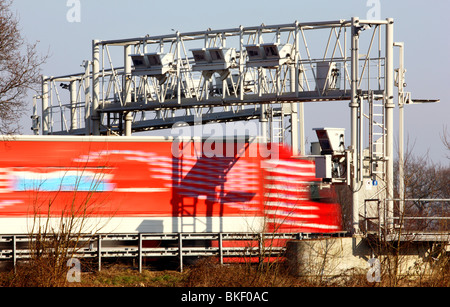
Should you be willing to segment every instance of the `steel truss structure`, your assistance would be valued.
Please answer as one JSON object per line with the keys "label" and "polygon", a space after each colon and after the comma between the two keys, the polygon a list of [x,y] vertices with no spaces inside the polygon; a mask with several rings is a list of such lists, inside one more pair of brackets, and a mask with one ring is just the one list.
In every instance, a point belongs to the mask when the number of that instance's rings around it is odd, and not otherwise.
{"label": "steel truss structure", "polygon": [[[36,134],[53,135],[122,135],[129,136],[133,133],[199,124],[259,120],[259,133],[269,142],[285,142],[290,144],[295,154],[305,154],[304,103],[327,101],[349,101],[351,116],[351,142],[344,155],[344,163],[340,156],[336,161],[345,165],[346,172],[337,179],[350,185],[353,191],[353,231],[359,232],[360,217],[365,199],[377,198],[394,199],[394,86],[398,87],[399,107],[414,101],[404,90],[404,76],[403,57],[398,70],[394,70],[394,47],[399,46],[403,53],[403,43],[394,43],[394,19],[378,20],[361,20],[355,16],[351,20],[342,20],[255,26],[162,35],[113,40],[94,40],[92,44],[92,59],[83,62],[84,71],[77,74],[42,78],[42,94],[34,100],[33,129]],[[359,196],[359,192],[367,179],[379,183],[377,195]],[[386,227],[393,228],[394,201],[387,201],[386,206]],[[41,115],[39,115],[37,98],[41,99]],[[367,146],[370,154],[364,153]]]}

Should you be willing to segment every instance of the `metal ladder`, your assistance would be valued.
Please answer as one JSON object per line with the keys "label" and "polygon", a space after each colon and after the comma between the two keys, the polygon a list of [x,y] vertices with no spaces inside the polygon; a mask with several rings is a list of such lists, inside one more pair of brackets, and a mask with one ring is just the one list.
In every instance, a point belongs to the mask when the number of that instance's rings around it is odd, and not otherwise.
{"label": "metal ladder", "polygon": [[284,111],[282,106],[281,110],[277,110],[271,106],[270,106],[268,112],[269,110],[269,123],[270,141],[271,143],[275,143],[284,144],[285,142],[285,128],[286,130],[284,119]]}
{"label": "metal ladder", "polygon": [[386,135],[385,122],[385,102],[384,95],[376,95],[371,91],[368,96],[369,108],[369,143],[370,165],[370,172],[373,177],[382,177],[379,179],[384,179],[385,174],[384,167],[380,171],[379,169],[378,162],[384,162],[385,152]]}
{"label": "metal ladder", "polygon": [[[190,198],[184,198],[182,201],[180,211],[180,231],[183,232],[196,232],[197,220],[197,205],[198,199],[194,198],[188,199]],[[186,204],[185,201],[187,200],[192,201],[192,204]],[[192,229],[187,229],[187,227],[191,228]]]}

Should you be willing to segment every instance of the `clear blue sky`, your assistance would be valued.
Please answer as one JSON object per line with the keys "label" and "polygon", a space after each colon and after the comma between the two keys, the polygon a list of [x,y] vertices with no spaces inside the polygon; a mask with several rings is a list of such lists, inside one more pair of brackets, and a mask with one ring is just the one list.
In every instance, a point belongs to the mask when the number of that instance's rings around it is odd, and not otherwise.
{"label": "clear blue sky", "polygon": [[[237,0],[218,1],[192,0],[152,1],[136,0],[121,1],[115,0],[81,0],[80,23],[69,23],[66,18],[69,8],[66,0],[14,0],[13,8],[19,16],[22,33],[30,42],[40,41],[39,48],[42,53],[50,52],[50,57],[43,69],[43,74],[55,76],[81,72],[81,61],[91,58],[91,43],[93,39],[113,39],[172,33],[172,28],[182,32],[204,30],[208,28],[217,29],[266,24],[290,23],[296,21],[306,21],[348,19],[356,15],[364,20],[370,8],[367,0],[307,0],[259,1]],[[450,134],[450,96],[449,92],[450,70],[450,42],[449,38],[450,20],[450,0],[398,0],[392,1],[380,0],[381,18],[391,17],[395,19],[395,41],[405,41],[408,91],[412,92],[414,98],[441,98],[440,104],[409,106],[406,110],[406,133],[411,142],[415,142],[414,150],[418,155],[428,151],[432,160],[448,164],[450,160],[444,158],[447,153],[439,137],[446,125]],[[317,118],[317,123],[310,119],[309,128],[324,126],[349,126],[347,122],[340,124],[341,113],[334,114],[330,122],[320,122],[320,114],[316,114],[319,107],[306,107],[307,116]],[[341,106],[342,118],[347,119],[349,111],[348,107]],[[24,133],[29,133],[30,123],[24,122]],[[307,130],[307,138],[315,142],[313,133]]]}

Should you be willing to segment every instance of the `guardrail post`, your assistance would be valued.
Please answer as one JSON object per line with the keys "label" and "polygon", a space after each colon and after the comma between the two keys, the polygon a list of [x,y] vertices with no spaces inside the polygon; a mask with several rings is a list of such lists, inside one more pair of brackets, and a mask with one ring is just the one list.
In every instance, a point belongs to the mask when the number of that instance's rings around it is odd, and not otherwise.
{"label": "guardrail post", "polygon": [[183,272],[183,255],[182,238],[182,233],[179,233],[178,236],[178,244],[179,256],[180,268],[180,272]]}
{"label": "guardrail post", "polygon": [[258,234],[259,248],[259,264],[262,264],[264,261],[264,253],[263,238],[264,240],[262,232]]}
{"label": "guardrail post", "polygon": [[223,238],[222,233],[219,233],[219,250],[220,264],[222,265],[224,264],[223,259]]}
{"label": "guardrail post", "polygon": [[142,273],[143,255],[142,250],[142,235],[143,234],[139,233],[138,238],[138,263],[139,273]]}
{"label": "guardrail post", "polygon": [[101,240],[102,240],[101,237],[103,236],[99,235],[98,234],[97,243],[97,248],[98,264],[98,270],[100,273],[101,269],[101,251],[102,253]]}
{"label": "guardrail post", "polygon": [[16,273],[17,257],[17,250],[16,252],[17,245],[17,241],[15,240],[17,240],[15,235],[14,234],[12,238],[13,250],[13,259],[14,273]]}

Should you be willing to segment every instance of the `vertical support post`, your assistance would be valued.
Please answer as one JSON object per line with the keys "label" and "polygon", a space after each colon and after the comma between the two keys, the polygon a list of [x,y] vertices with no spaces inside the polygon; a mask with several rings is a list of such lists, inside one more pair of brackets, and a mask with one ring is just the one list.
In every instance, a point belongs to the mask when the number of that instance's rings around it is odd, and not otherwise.
{"label": "vertical support post", "polygon": [[261,104],[260,107],[260,113],[261,135],[264,143],[265,142],[270,142],[272,141],[272,137],[270,136],[268,136],[268,122],[270,115],[268,114],[269,110],[269,105],[265,104]]}
{"label": "vertical support post", "polygon": [[178,244],[179,258],[180,268],[180,272],[183,272],[183,248],[182,237],[182,233],[179,233],[178,236]]}
{"label": "vertical support post", "polygon": [[[131,87],[132,81],[131,83],[132,66],[130,54],[131,54],[132,46],[128,45],[124,47],[124,78],[123,85],[124,83],[123,92],[123,98],[124,104],[131,102]],[[133,117],[131,112],[124,112],[125,128],[125,136],[132,136],[132,125]]]}
{"label": "vertical support post", "polygon": [[240,92],[239,90],[240,100],[243,101],[244,99],[244,90],[245,72],[244,53],[244,37],[243,26],[240,26],[240,53],[239,58],[240,56],[239,63],[240,82],[239,86]]}
{"label": "vertical support post", "polygon": [[98,112],[100,97],[100,45],[98,40],[93,40],[93,53],[92,70],[93,86],[92,107],[91,111],[92,125],[92,135],[100,135],[100,117]]}
{"label": "vertical support post", "polygon": [[[298,102],[298,114],[300,129],[300,152],[301,156],[305,156],[306,155],[306,151],[305,130],[305,117],[304,106],[304,102],[300,102],[299,104]],[[303,72],[298,71],[299,77],[299,84],[300,86],[298,92],[304,91],[303,90],[303,80],[304,80],[303,76]]]}
{"label": "vertical support post", "polygon": [[[226,98],[226,94],[228,90],[228,84],[227,79],[226,77],[223,81],[222,79],[222,98],[224,99]],[[223,48],[226,48],[226,35],[224,31],[221,36],[221,43]]]}
{"label": "vertical support post", "polygon": [[182,63],[181,52],[181,37],[179,32],[176,33],[177,39],[176,43],[177,53],[177,96],[178,104],[181,105],[181,88],[182,84],[181,67]]}
{"label": "vertical support post", "polygon": [[[257,92],[258,90],[258,96],[261,97],[262,95],[262,88],[263,90],[262,84],[263,76],[262,67],[258,67],[258,87]],[[263,28],[262,30],[262,26],[258,28],[257,34],[258,44],[259,46],[262,42],[262,35],[261,35]]]}
{"label": "vertical support post", "polygon": [[300,109],[299,103],[295,103],[291,104],[291,145],[293,153],[291,153],[295,156],[296,156],[303,150],[299,150],[299,107]]}
{"label": "vertical support post", "polygon": [[304,102],[300,102],[299,104],[298,102],[298,114],[300,129],[300,152],[301,156],[305,156],[306,155],[306,151],[305,146],[306,148],[305,139],[305,121]]}
{"label": "vertical support post", "polygon": [[[271,106],[267,104],[261,104],[261,123],[262,135],[265,142],[273,143],[273,133],[272,131],[274,123],[273,122],[273,114]],[[258,96],[261,97],[262,95],[262,82],[263,78],[262,67],[258,67],[258,86],[257,90],[258,92]],[[257,32],[257,38],[258,44],[262,44],[262,34],[261,36],[262,29],[260,26]],[[268,132],[268,125],[270,130]],[[269,135],[266,134],[269,132]],[[270,114],[267,113],[270,112]]]}
{"label": "vertical support post", "polygon": [[138,265],[139,273],[142,273],[143,261],[142,241],[142,235],[143,234],[139,233],[138,238]]}
{"label": "vertical support post", "polygon": [[38,113],[37,102],[38,96],[34,95],[36,96],[33,96],[33,114],[31,118],[32,118],[32,128],[34,135],[39,135],[40,133],[40,119]]}
{"label": "vertical support post", "polygon": [[358,170],[358,176],[359,182],[363,182],[364,168],[364,100],[362,96],[359,96],[359,111],[358,122],[359,128],[358,126],[359,136],[359,151],[358,155],[359,159],[358,161],[359,165]]}
{"label": "vertical support post", "polygon": [[399,206],[399,211],[400,217],[403,217],[404,209],[405,190],[404,173],[404,101],[405,97],[404,88],[404,76],[405,72],[404,59],[404,42],[399,42],[394,44],[395,46],[399,47],[399,58],[398,81],[398,95],[399,117],[399,150],[398,154],[399,158],[399,168],[398,175],[399,185],[398,189],[400,201]]}
{"label": "vertical support post", "polygon": [[17,260],[17,239],[15,235],[14,234],[12,238],[13,250],[13,263],[14,271],[16,274]]}
{"label": "vertical support post", "polygon": [[102,236],[100,235],[98,235],[97,242],[97,249],[98,265],[98,270],[100,273],[101,269],[101,262],[102,254],[101,256],[102,250]]}
{"label": "vertical support post", "polygon": [[74,130],[78,128],[77,115],[77,82],[78,81],[74,80],[70,82],[70,88],[69,86],[70,92],[70,99],[71,117],[71,130]]}
{"label": "vertical support post", "polygon": [[219,250],[220,264],[222,265],[224,264],[223,259],[223,234],[221,233],[218,234],[219,238]]}
{"label": "vertical support post", "polygon": [[[268,112],[272,112],[270,105],[266,104],[261,104],[260,106],[261,116],[260,114],[261,131],[261,135],[263,139],[263,142],[269,143],[273,142],[272,132],[273,124],[272,118],[272,114],[269,115]],[[257,83],[258,85],[254,87],[257,91],[260,98],[262,95],[262,85],[261,87],[262,79],[262,67],[257,67]],[[262,32],[261,26],[255,35],[257,35],[256,40],[257,38],[257,44],[262,44],[261,30]],[[270,125],[270,131],[268,136],[268,125]],[[269,120],[271,122],[268,124]]]}
{"label": "vertical support post", "polygon": [[352,40],[351,47],[352,51],[351,58],[351,100],[350,104],[351,112],[351,135],[352,157],[352,175],[351,180],[352,196],[352,229],[354,234],[359,233],[359,211],[358,186],[359,182],[358,177],[358,111],[359,107],[358,90],[358,73],[359,51],[359,33],[360,29],[358,17],[352,17]]}
{"label": "vertical support post", "polygon": [[[160,49],[160,53],[164,53],[164,40],[162,39],[160,39],[160,44],[159,42]],[[146,44],[145,46],[144,53],[148,52],[147,51],[146,47],[148,46]],[[146,42],[147,44],[147,41]]]}
{"label": "vertical support post", "polygon": [[386,119],[386,155],[387,165],[386,169],[387,203],[387,229],[392,231],[393,225],[393,209],[394,188],[393,184],[394,174],[394,122],[393,118],[394,112],[394,58],[393,54],[394,44],[394,22],[392,18],[388,18],[386,28],[386,75],[385,79],[386,99],[385,107]]}
{"label": "vertical support post", "polygon": [[[291,106],[291,145],[294,157],[295,156],[297,156],[299,152],[299,103],[292,103]],[[297,72],[295,64],[291,64],[293,65],[290,65],[290,84],[291,92],[295,92],[296,88],[295,83],[297,79],[296,74],[298,73]]]}
{"label": "vertical support post", "polygon": [[[303,90],[303,73],[300,68],[300,51],[299,47],[300,45],[300,30],[298,21],[296,21],[295,24],[296,25],[295,30],[295,60],[294,58],[295,64],[295,69],[294,67],[295,74],[294,79],[295,77],[295,89],[296,97],[299,97],[299,93]],[[304,121],[305,117],[304,114],[304,103],[300,101],[295,107],[298,112],[298,116],[300,132],[299,138],[300,146],[300,152],[301,156],[306,156],[305,143],[305,126]]]}
{"label": "vertical support post", "polygon": [[259,233],[258,235],[259,255],[259,264],[265,263],[264,262],[265,255],[264,244],[264,237],[263,233]]}
{"label": "vertical support post", "polygon": [[91,133],[91,90],[90,73],[91,61],[86,61],[85,64],[85,73],[84,77],[85,89],[85,135],[90,135]]}
{"label": "vertical support post", "polygon": [[300,73],[302,73],[300,69],[300,41],[300,35],[299,31],[300,31],[298,20],[295,23],[295,57],[294,61],[295,69],[295,87],[296,97],[299,97],[300,87]]}
{"label": "vertical support post", "polygon": [[49,133],[49,128],[50,124],[49,115],[50,110],[49,109],[49,86],[47,78],[47,76],[42,76],[42,134],[44,135],[48,135]]}

